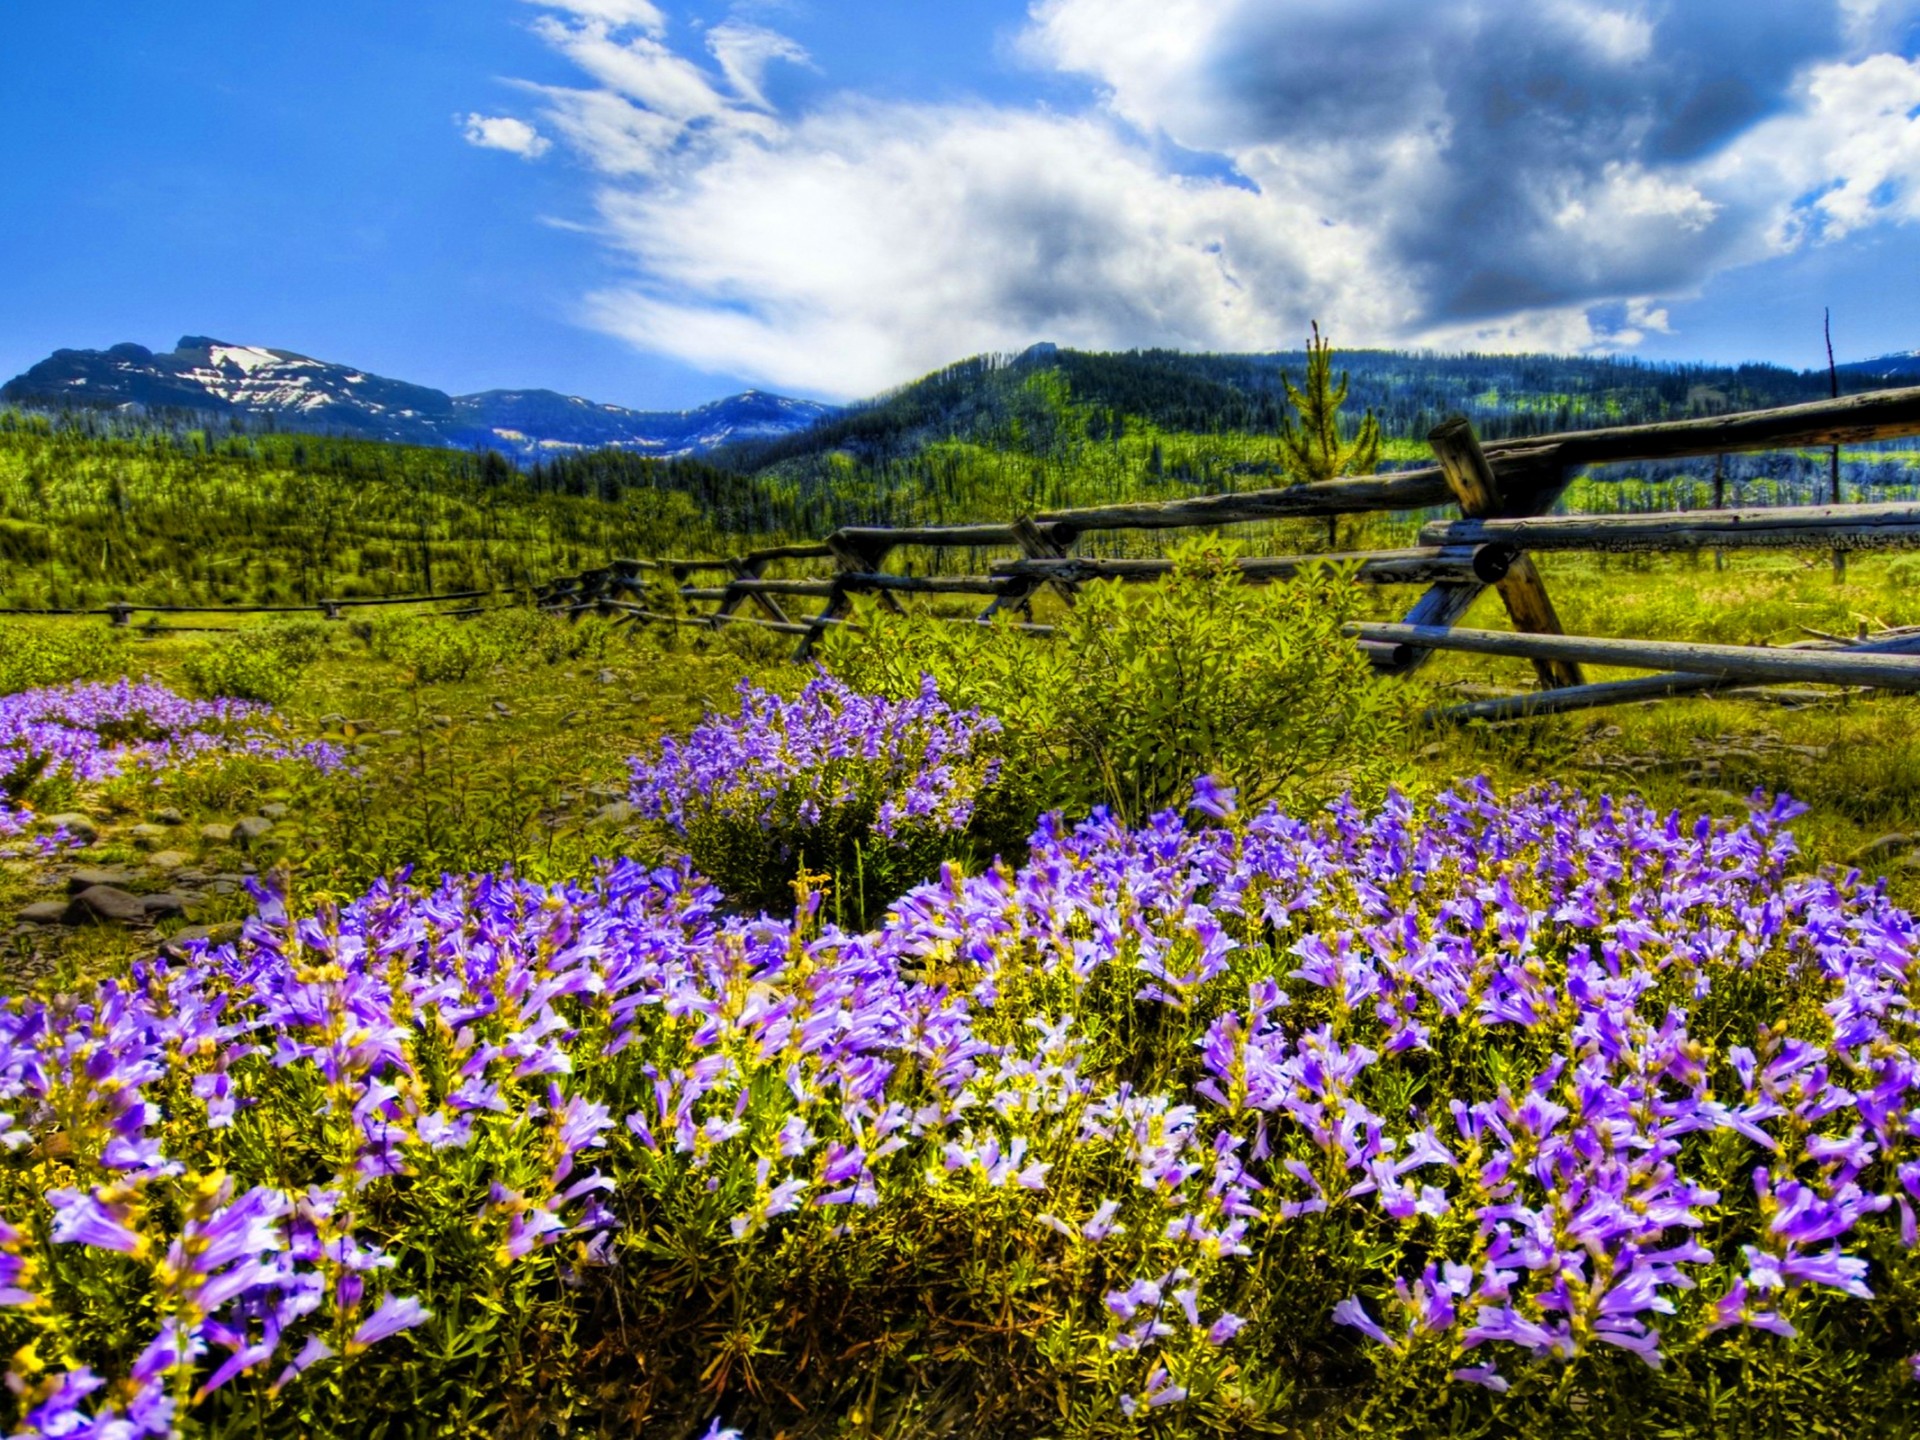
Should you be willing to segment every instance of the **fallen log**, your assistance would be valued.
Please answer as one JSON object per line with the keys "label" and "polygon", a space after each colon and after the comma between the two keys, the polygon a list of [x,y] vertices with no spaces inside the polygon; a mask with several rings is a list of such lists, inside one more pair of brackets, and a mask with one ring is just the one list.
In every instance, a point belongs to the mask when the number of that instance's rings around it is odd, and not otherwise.
{"label": "fallen log", "polygon": [[1829,447],[1920,435],[1920,387],[1907,387],[1760,411],[1741,412],[1702,418],[1550,435],[1488,443],[1485,448],[1495,467],[1536,463],[1550,456],[1557,464],[1573,466],[1698,457],[1745,451]]}
{"label": "fallen log", "polygon": [[[1826,650],[1815,651],[1712,644],[1524,634],[1473,629],[1363,622],[1346,625],[1345,633],[1369,644],[1403,650],[1449,650],[1533,660],[1542,658],[1763,682],[1778,681],[1870,686],[1920,692],[1920,658],[1897,653]],[[1654,676],[1654,680],[1669,682],[1670,676]]]}
{"label": "fallen log", "polygon": [[[1486,699],[1427,712],[1428,720],[1462,722],[1479,719],[1493,721],[1562,713],[1690,694],[1738,692],[1746,686],[1724,675],[1683,672]],[[1834,649],[1813,650],[1814,654],[1920,654],[1920,635],[1904,633]],[[1818,691],[1795,693],[1795,700],[1832,698]],[[1781,692],[1757,692],[1761,698],[1778,698]]]}
{"label": "fallen log", "polygon": [[1920,503],[1891,503],[1594,516],[1536,516],[1442,521],[1425,525],[1418,536],[1423,546],[1506,542],[1526,550],[1671,551],[1705,548],[1771,548],[1864,549],[1920,546]]}
{"label": "fallen log", "polygon": [[[1473,579],[1490,584],[1505,575],[1518,552],[1508,545],[1442,547],[1436,546],[1343,554],[1248,557],[1233,563],[1248,581],[1287,580],[1317,565],[1355,565],[1358,580],[1378,584],[1426,584],[1444,580]],[[993,563],[991,570],[995,576],[1030,577],[1079,583],[1097,580],[1148,581],[1163,578],[1173,570],[1173,562],[1165,558],[1099,558],[1073,556],[1061,558],[1027,558]]]}

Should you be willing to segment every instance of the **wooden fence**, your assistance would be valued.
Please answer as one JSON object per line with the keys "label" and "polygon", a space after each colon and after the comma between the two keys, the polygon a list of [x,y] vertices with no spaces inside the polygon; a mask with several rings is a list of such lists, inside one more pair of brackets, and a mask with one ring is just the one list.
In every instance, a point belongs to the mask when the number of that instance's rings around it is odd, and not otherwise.
{"label": "wooden fence", "polygon": [[[198,615],[231,616],[269,614],[313,615],[328,620],[344,620],[346,610],[370,607],[436,604],[454,601],[481,601],[513,591],[471,589],[427,595],[325,599],[304,603],[272,604],[212,604],[206,605],[115,601],[92,607],[0,607],[0,617],[105,617],[112,628],[130,628],[134,614],[150,616],[142,631],[220,632],[234,627],[159,625],[160,615]],[[419,618],[468,618],[489,608],[479,603],[458,608],[427,612]]]}
{"label": "wooden fence", "polygon": [[[1380,672],[1409,675],[1442,649],[1515,656],[1533,662],[1540,691],[1440,712],[1450,718],[1501,718],[1782,680],[1920,690],[1920,633],[1901,632],[1802,650],[1566,637],[1533,553],[1560,550],[1599,552],[1785,547],[1833,550],[1920,545],[1920,503],[1675,512],[1593,517],[1548,514],[1575,475],[1587,466],[1865,443],[1920,435],[1920,386],[1762,411],[1481,443],[1463,417],[1450,418],[1430,434],[1434,464],[1398,473],[1182,499],[1049,511],[1004,522],[924,527],[844,527],[815,543],[775,546],[723,559],[628,559],[538,588],[535,603],[564,613],[624,614],[639,624],[753,624],[798,637],[802,659],[862,594],[898,610],[900,595],[984,597],[980,620],[1012,608],[1031,616],[1031,598],[1048,587],[1071,602],[1076,587],[1095,579],[1152,580],[1171,569],[1165,558],[1103,558],[1073,552],[1085,538],[1122,532],[1219,529],[1280,520],[1458,507],[1456,517],[1424,525],[1414,546],[1399,549],[1242,559],[1238,569],[1252,582],[1283,578],[1328,560],[1351,565],[1361,583],[1425,586],[1400,624],[1349,627]],[[906,550],[975,551],[994,548],[1016,552],[976,573],[914,575],[886,568]],[[1462,629],[1456,624],[1489,586],[1499,592],[1514,633]],[[1656,669],[1648,678],[1591,685],[1581,667],[1592,664]],[[825,562],[827,574],[771,575],[775,567]],[[664,586],[672,596],[665,609],[647,600]],[[812,614],[794,613],[803,601],[819,602]]]}

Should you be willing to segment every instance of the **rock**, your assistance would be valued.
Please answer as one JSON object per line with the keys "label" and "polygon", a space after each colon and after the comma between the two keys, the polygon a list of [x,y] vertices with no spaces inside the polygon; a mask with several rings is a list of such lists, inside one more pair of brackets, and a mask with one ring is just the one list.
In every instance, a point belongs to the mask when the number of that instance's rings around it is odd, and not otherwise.
{"label": "rock", "polygon": [[64,923],[68,905],[64,902],[51,900],[33,903],[25,907],[20,913],[20,919],[24,922],[43,925]]}
{"label": "rock", "polygon": [[68,894],[76,894],[96,886],[107,886],[123,889],[135,879],[134,872],[123,868],[83,867],[72,872],[67,881]]}
{"label": "rock", "polygon": [[600,824],[620,825],[628,823],[634,818],[635,813],[633,805],[626,801],[616,801],[605,805],[595,812],[591,823]]}
{"label": "rock", "polygon": [[258,811],[261,816],[277,821],[285,817],[289,810],[288,804],[280,802],[269,802],[259,806]]}
{"label": "rock", "polygon": [[91,844],[98,836],[98,826],[89,816],[76,812],[65,812],[43,818],[41,824],[50,829],[63,829],[85,844]]}
{"label": "rock", "polygon": [[237,821],[232,828],[235,842],[249,845],[263,838],[274,829],[274,821],[263,816],[250,816]]}
{"label": "rock", "polygon": [[602,669],[597,672],[596,681],[600,686],[610,686],[619,683],[621,678],[618,673],[610,669]]}
{"label": "rock", "polygon": [[184,816],[179,810],[171,808],[164,808],[154,813],[151,817],[152,821],[158,824],[169,826],[178,826],[184,823]]}
{"label": "rock", "polygon": [[405,730],[396,728],[381,729],[378,733],[382,736],[389,737],[402,737],[407,733]]}
{"label": "rock", "polygon": [[204,840],[219,844],[229,843],[233,837],[234,826],[224,823],[211,823],[200,826],[199,835]]}
{"label": "rock", "polygon": [[106,885],[95,885],[76,894],[66,906],[63,918],[67,924],[76,925],[111,922],[136,923],[145,920],[147,912],[142,898],[115,887]]}
{"label": "rock", "polygon": [[169,826],[149,823],[140,823],[130,827],[128,833],[138,847],[149,849],[164,842],[170,834]]}
{"label": "rock", "polygon": [[454,723],[453,717],[445,714],[439,714],[432,717],[430,723],[435,729],[447,729],[452,727]]}
{"label": "rock", "polygon": [[176,850],[163,850],[149,856],[147,863],[150,868],[165,873],[179,871],[189,863],[190,856],[184,852]]}
{"label": "rock", "polygon": [[211,925],[193,925],[185,927],[168,937],[160,946],[162,953],[176,959],[185,958],[192,943],[204,940],[210,947],[230,943],[239,937],[242,927],[236,921]]}
{"label": "rock", "polygon": [[174,892],[160,892],[141,897],[145,913],[150,918],[175,917],[184,915],[187,907],[187,899]]}

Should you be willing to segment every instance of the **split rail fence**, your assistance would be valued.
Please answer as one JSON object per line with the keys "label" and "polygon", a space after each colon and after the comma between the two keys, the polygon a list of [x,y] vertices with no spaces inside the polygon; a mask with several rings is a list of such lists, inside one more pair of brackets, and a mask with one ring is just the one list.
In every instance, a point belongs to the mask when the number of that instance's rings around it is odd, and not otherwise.
{"label": "split rail fence", "polygon": [[[1559,551],[1615,552],[1750,548],[1844,550],[1920,546],[1920,503],[1831,505],[1598,516],[1549,514],[1573,478],[1590,466],[1857,444],[1920,436],[1920,386],[1775,409],[1481,443],[1464,417],[1451,417],[1429,435],[1434,464],[1397,473],[1172,500],[1049,511],[1004,522],[920,527],[842,527],[818,542],[770,547],[723,559],[627,559],[538,588],[535,603],[557,612],[623,615],[638,624],[753,624],[798,637],[802,659],[862,594],[898,610],[902,595],[984,597],[981,621],[1013,608],[1030,620],[1032,597],[1049,587],[1070,602],[1077,586],[1099,579],[1151,581],[1171,571],[1165,558],[1105,558],[1073,553],[1084,538],[1121,532],[1219,529],[1284,520],[1457,507],[1457,515],[1425,524],[1412,547],[1344,553],[1245,558],[1236,563],[1248,582],[1282,579],[1326,561],[1350,565],[1361,583],[1426,586],[1401,622],[1348,627],[1379,672],[1410,675],[1441,649],[1513,656],[1532,661],[1541,689],[1440,711],[1444,717],[1496,719],[1787,681],[1920,691],[1920,630],[1817,643],[1826,648],[1732,646],[1565,636],[1534,553]],[[973,574],[908,574],[886,568],[902,551],[977,551],[987,547],[1017,552]],[[1463,629],[1457,622],[1490,586],[1499,593],[1513,632]],[[1656,670],[1651,677],[1590,684],[1586,664]],[[776,567],[823,562],[828,574],[769,574]],[[673,595],[668,609],[647,601],[664,583]],[[794,613],[808,600],[820,603],[812,614]]]}

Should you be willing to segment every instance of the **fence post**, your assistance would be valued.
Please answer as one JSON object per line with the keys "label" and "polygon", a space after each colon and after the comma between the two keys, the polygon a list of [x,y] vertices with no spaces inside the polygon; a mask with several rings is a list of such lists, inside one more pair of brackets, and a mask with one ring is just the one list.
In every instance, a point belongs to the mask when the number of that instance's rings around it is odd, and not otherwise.
{"label": "fence post", "polygon": [[[791,620],[782,607],[769,595],[755,591],[744,597],[737,591],[730,588],[726,597],[715,612],[716,617],[723,619],[732,616],[738,608],[742,598],[749,598],[776,624],[791,624]],[[730,576],[736,580],[757,580],[762,578],[768,561],[763,557],[751,557],[746,559],[728,559],[726,563]]]}
{"label": "fence post", "polygon": [[127,628],[130,624],[130,616],[135,607],[123,602],[113,602],[104,607],[109,617],[110,628]]}
{"label": "fence post", "polygon": [[[1498,514],[1503,504],[1499,484],[1466,416],[1454,415],[1432,430],[1428,440],[1465,517],[1484,518]],[[1527,554],[1521,553],[1515,557],[1496,587],[1517,630],[1537,634],[1564,634],[1544,582]],[[1584,684],[1584,677],[1578,665],[1562,659],[1537,659],[1534,664],[1542,685],[1552,688]]]}

